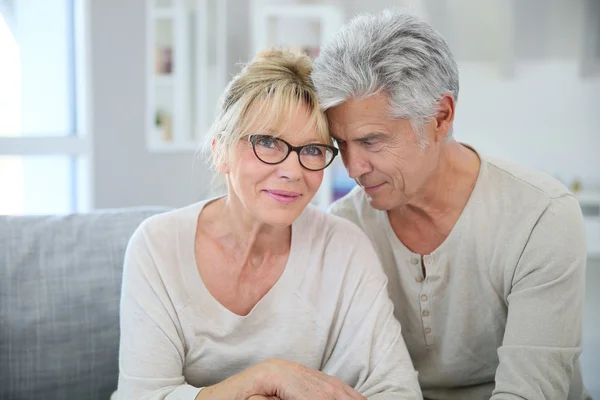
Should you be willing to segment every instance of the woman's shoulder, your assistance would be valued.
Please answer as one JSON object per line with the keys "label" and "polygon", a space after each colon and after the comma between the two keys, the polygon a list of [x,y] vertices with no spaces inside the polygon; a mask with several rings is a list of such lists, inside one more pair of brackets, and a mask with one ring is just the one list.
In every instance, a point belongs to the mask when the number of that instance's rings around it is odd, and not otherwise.
{"label": "woman's shoulder", "polygon": [[132,241],[137,241],[142,240],[147,244],[166,244],[178,240],[178,236],[189,231],[191,235],[194,235],[198,216],[204,206],[209,200],[204,200],[186,206],[166,211],[150,216],[143,221],[137,229],[132,237]]}
{"label": "woman's shoulder", "polygon": [[306,255],[301,259],[305,277],[301,282],[298,295],[319,309],[324,304],[346,294],[355,292],[361,287],[368,286],[368,292],[374,295],[386,284],[386,278],[376,253],[371,242],[367,236],[358,226],[344,218],[329,213],[309,205],[301,217],[304,230],[303,235],[308,245],[305,244]]}

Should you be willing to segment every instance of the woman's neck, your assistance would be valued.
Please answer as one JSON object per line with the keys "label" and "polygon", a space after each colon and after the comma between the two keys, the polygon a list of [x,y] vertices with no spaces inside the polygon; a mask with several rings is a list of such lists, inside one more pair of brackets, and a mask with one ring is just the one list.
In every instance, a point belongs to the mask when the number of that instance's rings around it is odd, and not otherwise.
{"label": "woman's neck", "polygon": [[218,231],[214,232],[226,251],[230,252],[242,265],[251,266],[259,266],[265,261],[271,258],[289,254],[291,243],[291,226],[281,227],[269,225],[257,220],[251,215],[240,201],[233,193],[216,202],[215,216],[219,222],[215,227]]}

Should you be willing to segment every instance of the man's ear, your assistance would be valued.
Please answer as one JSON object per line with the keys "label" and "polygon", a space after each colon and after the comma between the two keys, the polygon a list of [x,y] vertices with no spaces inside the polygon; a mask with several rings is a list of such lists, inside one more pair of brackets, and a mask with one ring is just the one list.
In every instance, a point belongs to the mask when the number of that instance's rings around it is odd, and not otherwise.
{"label": "man's ear", "polygon": [[442,96],[438,102],[438,106],[437,111],[435,118],[435,122],[436,141],[444,141],[451,128],[454,119],[455,101],[453,97],[450,93],[447,93]]}
{"label": "man's ear", "polygon": [[[224,160],[220,160],[218,165],[217,166],[218,170],[222,173],[227,175],[230,171],[229,167],[225,161]],[[220,135],[217,137],[213,138],[212,142],[211,143],[211,147],[213,154],[214,155],[217,151],[218,141],[220,137]]]}

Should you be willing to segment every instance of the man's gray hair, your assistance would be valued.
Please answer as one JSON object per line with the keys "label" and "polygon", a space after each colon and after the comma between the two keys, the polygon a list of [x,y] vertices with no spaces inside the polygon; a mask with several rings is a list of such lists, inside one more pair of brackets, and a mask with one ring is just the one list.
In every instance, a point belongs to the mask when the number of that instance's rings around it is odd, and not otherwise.
{"label": "man's gray hair", "polygon": [[451,93],[457,102],[459,89],[458,67],[448,46],[442,36],[429,25],[417,17],[397,10],[386,10],[375,15],[361,15],[356,17],[335,34],[331,40],[323,47],[315,62],[312,75],[322,107],[326,110],[353,98],[363,99],[378,92],[384,92],[388,97],[391,108],[391,118],[410,120],[419,134],[422,126],[433,119],[436,113],[438,102],[444,94]]}

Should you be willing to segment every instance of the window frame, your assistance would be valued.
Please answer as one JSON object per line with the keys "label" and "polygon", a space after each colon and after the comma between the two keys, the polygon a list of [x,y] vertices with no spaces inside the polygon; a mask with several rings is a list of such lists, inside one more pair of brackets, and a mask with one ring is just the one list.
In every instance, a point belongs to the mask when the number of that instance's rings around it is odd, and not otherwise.
{"label": "window frame", "polygon": [[0,136],[0,156],[38,156],[57,155],[70,157],[72,165],[70,178],[72,190],[68,195],[70,199],[70,212],[78,213],[87,212],[93,209],[92,180],[92,153],[91,148],[92,126],[92,87],[90,18],[91,14],[91,0],[69,0],[69,8],[71,13],[69,33],[73,39],[70,44],[73,57],[70,66],[74,69],[68,72],[75,75],[70,88],[73,109],[71,126],[76,128],[69,132],[61,132],[51,135],[34,135],[10,137]]}

